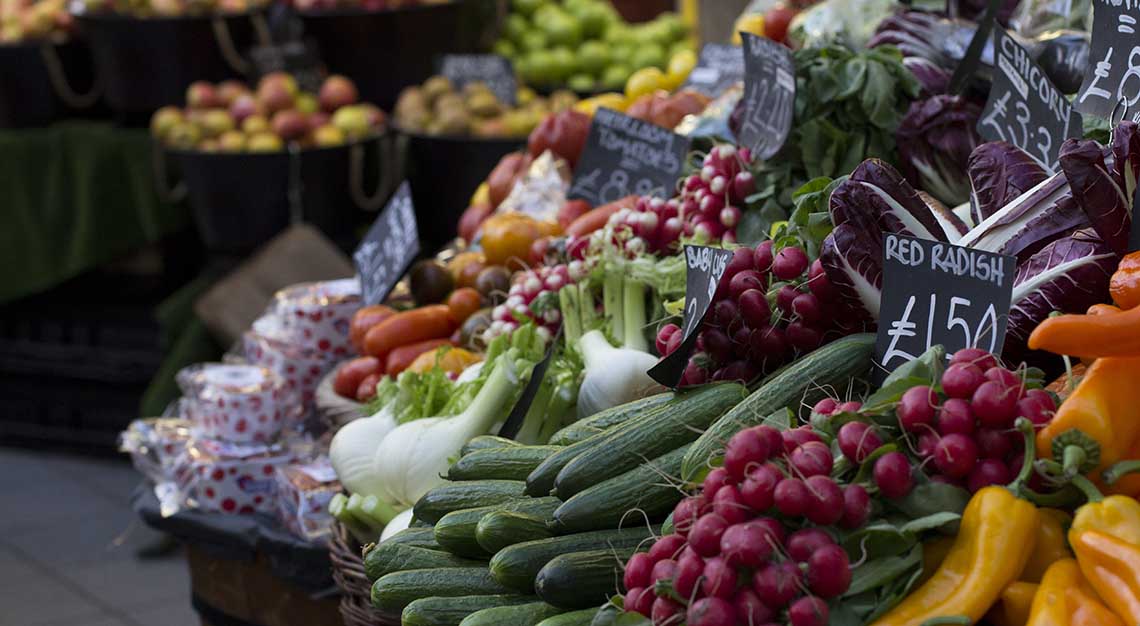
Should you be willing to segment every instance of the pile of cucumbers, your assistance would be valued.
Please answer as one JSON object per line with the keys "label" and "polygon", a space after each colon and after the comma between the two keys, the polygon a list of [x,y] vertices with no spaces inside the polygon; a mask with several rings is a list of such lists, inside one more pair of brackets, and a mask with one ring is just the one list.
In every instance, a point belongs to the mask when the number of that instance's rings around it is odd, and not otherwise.
{"label": "pile of cucumbers", "polygon": [[637,550],[648,549],[654,537],[669,531],[669,514],[683,495],[682,471],[699,460],[706,467],[733,433],[784,407],[797,408],[825,389],[846,385],[850,378],[867,372],[873,336],[859,335],[836,341],[799,360],[765,381],[753,394],[736,383],[717,383],[681,392],[662,393],[607,410],[563,428],[544,446],[526,446],[494,436],[477,437],[466,446],[447,474],[448,482],[426,494],[414,505],[414,525],[366,551],[363,564],[373,583],[371,598],[376,609],[391,617],[399,616],[404,626],[589,626],[614,617],[597,609],[620,590],[623,563]]}

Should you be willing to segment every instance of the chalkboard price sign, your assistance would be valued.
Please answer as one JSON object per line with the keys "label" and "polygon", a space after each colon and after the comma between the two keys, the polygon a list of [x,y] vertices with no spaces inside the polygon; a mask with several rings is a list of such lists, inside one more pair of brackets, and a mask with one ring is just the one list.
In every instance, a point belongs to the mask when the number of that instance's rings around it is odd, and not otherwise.
{"label": "chalkboard price sign", "polygon": [[472,82],[484,82],[501,102],[510,106],[515,106],[517,98],[517,82],[511,62],[503,56],[490,54],[456,54],[443,56],[440,62],[439,73],[449,79],[458,90]]}
{"label": "chalkboard price sign", "polygon": [[649,376],[666,387],[675,388],[679,382],[693,350],[703,321],[713,302],[713,298],[733,254],[731,250],[686,244],[684,248],[686,264],[686,289],[683,325],[681,329],[683,340],[679,347],[648,371]]}
{"label": "chalkboard price sign", "polygon": [[743,51],[741,47],[728,44],[718,44],[712,43],[703,45],[696,65],[689,75],[685,83],[685,88],[690,88],[713,97],[718,96],[734,84],[743,81],[745,73]]}
{"label": "chalkboard price sign", "polygon": [[670,196],[681,173],[689,147],[689,139],[658,126],[626,116],[610,109],[600,108],[594,116],[568,197],[572,199],[583,199],[595,206],[602,205],[632,194]]}
{"label": "chalkboard price sign", "polygon": [[1140,0],[1095,0],[1090,57],[1091,65],[1077,96],[1075,107],[1084,113],[1107,118],[1114,115],[1113,120],[1122,118],[1140,122],[1140,17]]}
{"label": "chalkboard price sign", "polygon": [[404,181],[370,228],[360,245],[352,255],[361,282],[364,305],[374,305],[382,302],[398,282],[420,251],[417,223],[409,185]]}
{"label": "chalkboard price sign", "polygon": [[1026,51],[1003,28],[995,28],[993,34],[996,66],[989,96],[977,127],[980,136],[993,141],[1006,141],[1026,151],[1050,171],[1055,171],[1060,148],[1065,138],[1082,136],[1082,119],[1062,93],[1058,90]]}
{"label": "chalkboard price sign", "polygon": [[744,109],[738,141],[752,150],[753,155],[765,160],[779,152],[787,139],[792,125],[796,89],[794,61],[790,50],[776,41],[742,32],[743,37],[745,74]]}
{"label": "chalkboard price sign", "polygon": [[933,345],[943,345],[949,354],[966,347],[978,347],[994,353],[1001,352],[1008,319],[1016,267],[1014,257],[944,243],[888,233],[884,237],[884,263],[882,297],[875,355],[880,379],[900,365],[916,358]]}
{"label": "chalkboard price sign", "polygon": [[294,40],[279,44],[253,47],[250,52],[255,71],[259,78],[274,72],[285,72],[293,76],[302,91],[317,93],[322,85],[325,75],[324,68],[313,44],[299,40]]}

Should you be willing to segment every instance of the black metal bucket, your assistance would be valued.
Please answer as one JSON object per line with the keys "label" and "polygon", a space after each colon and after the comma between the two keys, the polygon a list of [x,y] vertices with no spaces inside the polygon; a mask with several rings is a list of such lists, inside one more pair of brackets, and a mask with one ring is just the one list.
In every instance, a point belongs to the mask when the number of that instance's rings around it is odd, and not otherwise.
{"label": "black metal bucket", "polygon": [[206,248],[215,253],[240,255],[250,252],[266,242],[295,220],[312,224],[347,250],[355,240],[355,229],[365,218],[361,204],[362,188],[374,189],[381,184],[378,165],[385,137],[343,146],[266,153],[211,153],[192,151],[168,151],[181,175],[198,231]]}
{"label": "black metal bucket", "polygon": [[122,15],[77,15],[76,20],[90,44],[107,103],[113,111],[128,121],[144,121],[148,115],[162,106],[183,104],[187,87],[196,80],[216,82],[228,79],[242,79],[247,69],[243,55],[256,40],[253,20],[262,18],[259,13],[220,17],[200,17],[138,18]]}
{"label": "black metal bucket", "polygon": [[440,54],[474,52],[488,49],[493,42],[498,16],[498,2],[494,0],[459,0],[451,3],[418,6],[382,11],[371,11],[344,9],[300,13],[306,37],[315,41],[322,59],[330,72],[345,75],[355,82],[363,100],[372,102],[386,110],[392,110],[401,89],[419,83],[434,73],[436,59]]}
{"label": "black metal bucket", "polygon": [[525,146],[525,139],[490,139],[406,134],[407,144],[405,163],[406,175],[411,187],[423,249],[437,249],[456,237],[459,218],[468,205],[470,198],[476,189],[487,177],[503,156]]}
{"label": "black metal bucket", "polygon": [[0,45],[0,128],[15,128],[45,126],[57,120],[81,113],[95,103],[98,95],[91,93],[95,86],[95,75],[90,52],[86,45],[73,39],[63,43],[38,42]]}

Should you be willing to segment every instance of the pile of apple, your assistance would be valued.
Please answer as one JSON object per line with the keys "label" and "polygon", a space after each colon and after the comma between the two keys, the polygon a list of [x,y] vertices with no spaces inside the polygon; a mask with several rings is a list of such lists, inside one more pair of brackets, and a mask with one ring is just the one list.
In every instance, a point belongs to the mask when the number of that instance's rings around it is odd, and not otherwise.
{"label": "pile of apple", "polygon": [[28,0],[0,0],[0,43],[12,43],[39,40],[55,36],[64,36],[71,32],[73,25],[73,20],[63,0],[42,0],[35,2]]}
{"label": "pile of apple", "polygon": [[238,14],[265,7],[269,4],[269,0],[77,0],[75,6],[78,13],[114,13],[128,15],[138,18],[198,16],[216,14]]}
{"label": "pile of apple", "polygon": [[171,148],[209,152],[273,152],[283,150],[288,143],[295,142],[304,147],[324,147],[337,146],[380,132],[385,124],[385,114],[374,105],[358,102],[358,91],[352,81],[340,75],[328,76],[316,94],[300,91],[293,77],[285,73],[272,73],[262,77],[254,91],[239,81],[226,81],[216,85],[201,81],[190,84],[186,96],[186,108],[164,107],[155,113],[151,121],[151,131],[156,139]]}
{"label": "pile of apple", "polygon": [[392,10],[420,5],[441,4],[448,0],[291,0],[291,5],[299,11],[313,11],[330,10],[342,8],[358,8],[367,11],[377,11]]}
{"label": "pile of apple", "polygon": [[412,85],[401,91],[393,112],[394,123],[402,130],[433,135],[473,135],[479,137],[526,137],[547,115],[569,109],[578,103],[578,97],[571,91],[559,90],[546,97],[538,96],[531,88],[521,87],[516,90],[516,106],[511,106],[499,99],[486,83],[475,80],[458,89],[446,76],[436,75],[429,78],[421,85]]}

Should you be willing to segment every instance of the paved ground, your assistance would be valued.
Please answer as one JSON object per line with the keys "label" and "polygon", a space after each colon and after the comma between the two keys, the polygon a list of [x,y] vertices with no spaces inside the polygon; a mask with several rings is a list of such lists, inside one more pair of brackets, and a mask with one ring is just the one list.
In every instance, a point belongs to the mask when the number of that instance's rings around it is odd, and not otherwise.
{"label": "paved ground", "polygon": [[197,626],[198,620],[189,603],[189,575],[180,551],[160,557],[141,558],[138,550],[155,545],[160,537],[140,522],[129,508],[129,495],[139,481],[139,476],[128,463],[0,447],[0,548],[0,626]]}

